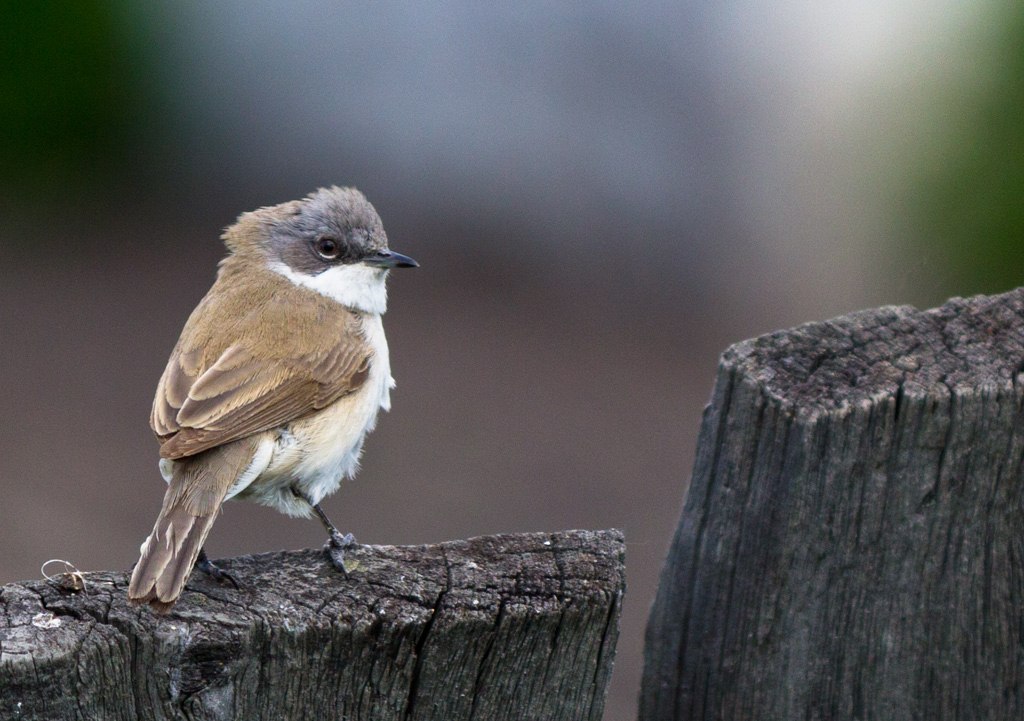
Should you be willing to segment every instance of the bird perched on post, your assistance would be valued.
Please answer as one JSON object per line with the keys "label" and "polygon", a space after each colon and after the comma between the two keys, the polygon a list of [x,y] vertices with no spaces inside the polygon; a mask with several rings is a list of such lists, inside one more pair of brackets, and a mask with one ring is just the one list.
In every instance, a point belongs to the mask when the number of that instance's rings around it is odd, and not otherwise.
{"label": "bird perched on post", "polygon": [[340,536],[318,504],[356,471],[364,437],[374,428],[379,408],[390,409],[391,378],[388,347],[380,318],[386,309],[386,279],[390,268],[417,267],[415,260],[390,250],[378,213],[357,189],[330,187],[293,201],[243,214],[222,236],[230,253],[221,261],[216,281],[186,322],[157,387],[150,423],[160,442],[160,470],[168,485],[159,516],[143,546],[129,586],[129,599],[166,613],[176,602],[194,565],[219,578],[230,578],[207,559],[202,547],[224,500],[246,498],[293,516],[318,515],[339,551],[353,542],[351,536]]}

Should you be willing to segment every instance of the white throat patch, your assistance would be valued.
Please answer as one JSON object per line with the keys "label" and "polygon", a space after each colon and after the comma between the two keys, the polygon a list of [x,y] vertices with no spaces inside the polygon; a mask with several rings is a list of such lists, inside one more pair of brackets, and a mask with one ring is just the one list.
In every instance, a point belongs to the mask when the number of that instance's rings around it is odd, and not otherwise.
{"label": "white throat patch", "polygon": [[297,272],[283,263],[276,262],[269,265],[270,269],[287,278],[294,283],[311,289],[334,300],[344,306],[372,314],[384,314],[387,305],[386,286],[387,271],[360,263],[340,265],[331,268],[317,275],[309,275]]}

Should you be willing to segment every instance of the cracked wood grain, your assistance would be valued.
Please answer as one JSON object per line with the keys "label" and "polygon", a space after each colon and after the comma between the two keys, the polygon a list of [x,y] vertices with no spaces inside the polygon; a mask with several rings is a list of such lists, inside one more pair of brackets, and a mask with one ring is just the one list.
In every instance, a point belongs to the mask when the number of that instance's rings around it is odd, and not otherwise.
{"label": "cracked wood grain", "polygon": [[353,569],[348,580],[333,569],[321,550],[279,552],[218,562],[243,584],[239,591],[195,573],[175,610],[165,618],[126,604],[126,573],[87,573],[87,591],[74,593],[53,582],[32,581],[0,588],[0,718],[61,720],[280,719],[410,720],[509,719],[600,719],[615,648],[624,583],[624,541],[619,531],[569,531],[551,534],[500,535],[419,547],[360,546],[345,553]]}
{"label": "cracked wood grain", "polygon": [[1024,719],[1024,470],[1024,288],[1001,295],[952,300],[933,311],[891,306],[783,331],[734,345],[723,354],[712,398],[704,416],[692,480],[647,629],[640,718],[644,721],[715,719]]}

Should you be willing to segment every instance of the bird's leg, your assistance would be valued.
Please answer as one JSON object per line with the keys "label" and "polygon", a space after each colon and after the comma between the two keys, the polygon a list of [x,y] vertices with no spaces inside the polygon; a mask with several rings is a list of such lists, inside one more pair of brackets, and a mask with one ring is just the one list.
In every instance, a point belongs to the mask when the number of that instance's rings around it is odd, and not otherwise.
{"label": "bird's leg", "polygon": [[319,504],[312,504],[311,502],[310,506],[321,522],[329,534],[332,545],[342,549],[352,547],[356,542],[353,533],[341,534],[327,516]]}
{"label": "bird's leg", "polygon": [[329,554],[333,563],[347,578],[348,570],[344,562],[344,551],[356,545],[356,541],[352,533],[341,534],[318,504],[312,503],[310,499],[299,489],[297,485],[293,485],[291,489],[294,496],[306,502],[316,515],[329,535]]}
{"label": "bird's leg", "polygon": [[241,587],[232,575],[217,566],[209,560],[204,548],[200,548],[195,568],[210,576],[218,581],[222,582],[227,581],[237,590]]}

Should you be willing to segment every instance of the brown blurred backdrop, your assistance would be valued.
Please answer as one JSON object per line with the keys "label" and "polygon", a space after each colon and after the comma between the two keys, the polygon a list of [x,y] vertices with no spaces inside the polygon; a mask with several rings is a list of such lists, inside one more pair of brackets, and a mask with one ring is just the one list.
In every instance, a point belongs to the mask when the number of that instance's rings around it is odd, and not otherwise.
{"label": "brown blurred backdrop", "polygon": [[[549,4],[529,0],[504,9],[465,2],[332,8],[326,3],[179,3],[163,7],[78,0],[70,3],[5,4],[0,22],[0,583],[38,575],[42,561],[63,557],[85,570],[129,567],[152,524],[163,490],[147,420],[153,389],[182,323],[215,276],[220,231],[241,211],[298,197],[323,184],[356,184],[377,205],[394,248],[418,258],[421,270],[393,273],[387,326],[397,380],[393,409],[367,443],[362,473],[325,504],[331,516],[364,543],[424,543],[498,532],[617,527],[627,532],[629,585],[607,719],[634,717],[645,616],[686,489],[699,420],[721,350],[731,341],[881,303],[937,304],[948,295],[1001,290],[1020,283],[1024,160],[1020,150],[1024,21],[1018,7],[996,3],[855,3],[840,7],[750,0],[714,8],[676,3]],[[246,504],[228,504],[207,545],[213,557],[321,544],[321,527]]]}

